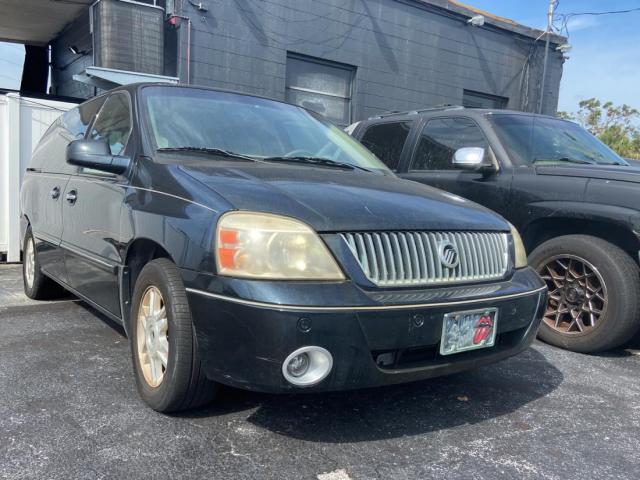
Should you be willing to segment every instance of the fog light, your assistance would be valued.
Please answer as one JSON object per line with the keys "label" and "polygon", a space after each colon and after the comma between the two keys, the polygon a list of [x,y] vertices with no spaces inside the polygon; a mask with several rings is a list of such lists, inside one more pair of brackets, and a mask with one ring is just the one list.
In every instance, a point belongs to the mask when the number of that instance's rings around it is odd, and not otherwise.
{"label": "fog light", "polygon": [[307,346],[298,349],[291,353],[284,361],[282,367],[282,372],[286,380],[293,385],[304,387],[314,385],[322,381],[331,372],[333,361],[331,354],[325,348],[314,346]]}
{"label": "fog light", "polygon": [[294,377],[299,377],[306,373],[308,369],[309,365],[309,357],[306,352],[295,356],[291,359],[287,365],[287,369],[288,373]]}

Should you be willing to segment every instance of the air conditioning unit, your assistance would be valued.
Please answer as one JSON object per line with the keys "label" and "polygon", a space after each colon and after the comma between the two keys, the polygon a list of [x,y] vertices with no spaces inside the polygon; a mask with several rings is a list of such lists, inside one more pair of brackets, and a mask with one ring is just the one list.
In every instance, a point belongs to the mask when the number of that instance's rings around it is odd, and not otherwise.
{"label": "air conditioning unit", "polygon": [[163,75],[164,63],[164,10],[154,5],[135,2],[116,0],[101,0],[93,5],[91,13],[91,29],[93,34],[95,66],[110,69],[159,75]]}

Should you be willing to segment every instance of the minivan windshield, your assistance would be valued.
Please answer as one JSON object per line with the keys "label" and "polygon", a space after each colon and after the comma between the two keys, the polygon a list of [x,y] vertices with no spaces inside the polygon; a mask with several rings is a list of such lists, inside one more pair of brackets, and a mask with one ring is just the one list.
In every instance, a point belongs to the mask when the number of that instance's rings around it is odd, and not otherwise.
{"label": "minivan windshield", "polygon": [[584,129],[575,123],[555,118],[539,116],[514,114],[492,114],[487,116],[500,139],[505,146],[513,162],[517,165],[539,165],[550,164],[555,165],[573,163],[578,164],[617,165],[628,165],[624,160],[608,147]]}
{"label": "minivan windshield", "polygon": [[332,167],[344,167],[389,172],[388,168],[372,153],[340,129],[317,115],[293,105],[246,95],[195,88],[154,86],[142,88],[143,107],[154,146],[157,151],[191,151],[210,161],[229,160],[250,160],[294,162],[301,165]]}

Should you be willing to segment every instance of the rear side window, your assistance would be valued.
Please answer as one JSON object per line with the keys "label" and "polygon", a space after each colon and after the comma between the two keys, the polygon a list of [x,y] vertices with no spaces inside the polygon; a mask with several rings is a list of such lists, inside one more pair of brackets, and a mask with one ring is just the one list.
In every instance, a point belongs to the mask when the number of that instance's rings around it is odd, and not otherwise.
{"label": "rear side window", "polygon": [[121,93],[117,93],[108,98],[100,111],[96,120],[91,130],[90,137],[95,140],[105,140],[108,142],[112,155],[118,155],[122,153],[126,145],[130,135],[132,126],[130,104],[128,95]]}
{"label": "rear side window", "polygon": [[480,147],[485,149],[485,156],[489,151],[489,145],[484,135],[476,123],[471,119],[460,117],[454,118],[439,118],[430,120],[423,129],[414,155],[411,170],[451,170],[455,169],[452,162],[454,154],[458,149],[466,147]]}
{"label": "rear side window", "polygon": [[370,150],[392,170],[397,170],[399,164],[402,151],[405,144],[411,128],[412,122],[395,122],[391,123],[384,123],[370,126],[366,131],[360,140],[362,144]]}

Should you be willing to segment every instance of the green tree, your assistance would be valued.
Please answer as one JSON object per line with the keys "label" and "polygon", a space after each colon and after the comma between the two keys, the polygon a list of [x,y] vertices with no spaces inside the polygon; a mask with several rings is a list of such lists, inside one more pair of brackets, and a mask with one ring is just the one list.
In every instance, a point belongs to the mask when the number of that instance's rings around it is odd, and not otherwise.
{"label": "green tree", "polygon": [[609,101],[604,103],[595,98],[580,101],[578,111],[574,114],[563,112],[558,112],[557,117],[575,121],[623,157],[640,159],[640,111],[626,104],[618,106]]}

